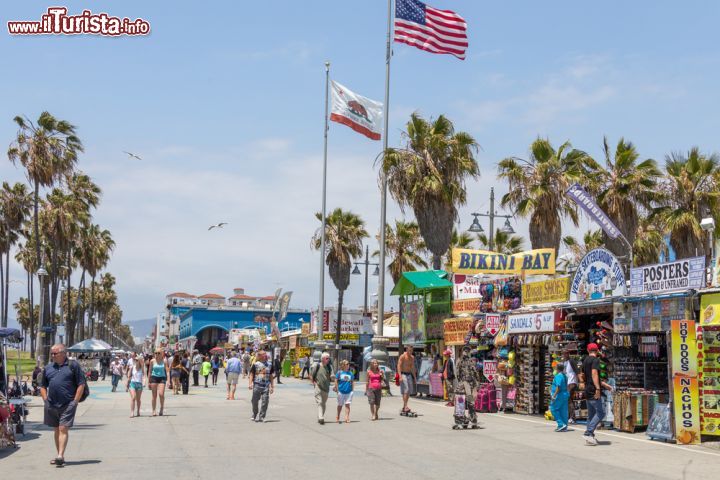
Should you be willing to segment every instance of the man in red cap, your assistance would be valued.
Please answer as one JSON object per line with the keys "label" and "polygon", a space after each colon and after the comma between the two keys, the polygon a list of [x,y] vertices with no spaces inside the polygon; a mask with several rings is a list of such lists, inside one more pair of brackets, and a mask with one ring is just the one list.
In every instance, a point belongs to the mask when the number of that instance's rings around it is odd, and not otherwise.
{"label": "man in red cap", "polygon": [[587,347],[588,352],[588,356],[583,360],[582,367],[583,380],[585,385],[585,394],[587,401],[588,418],[586,430],[584,434],[586,445],[595,446],[598,444],[594,434],[595,430],[605,416],[604,406],[601,396],[602,387],[601,383],[600,374],[599,346],[595,343],[589,343]]}
{"label": "man in red cap", "polygon": [[447,348],[443,353],[445,360],[443,371],[443,380],[444,380],[449,402],[445,406],[454,406],[455,382],[455,374],[454,361],[452,358],[452,352]]}

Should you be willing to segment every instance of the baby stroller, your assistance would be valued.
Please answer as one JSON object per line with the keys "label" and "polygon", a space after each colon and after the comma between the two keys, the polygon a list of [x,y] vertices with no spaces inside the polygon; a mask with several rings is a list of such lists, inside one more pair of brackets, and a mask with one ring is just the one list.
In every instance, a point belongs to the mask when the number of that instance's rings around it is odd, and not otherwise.
{"label": "baby stroller", "polygon": [[452,429],[456,430],[469,428],[474,429],[478,429],[477,416],[475,412],[474,404],[473,400],[468,401],[464,388],[460,384],[455,391],[454,400],[455,398],[454,415],[453,413],[454,422]]}

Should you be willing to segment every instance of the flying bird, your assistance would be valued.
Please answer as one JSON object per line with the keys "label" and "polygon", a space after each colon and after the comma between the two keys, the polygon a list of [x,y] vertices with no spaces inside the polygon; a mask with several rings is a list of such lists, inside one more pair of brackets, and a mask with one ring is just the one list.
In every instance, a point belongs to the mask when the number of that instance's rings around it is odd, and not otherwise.
{"label": "flying bird", "polygon": [[124,151],[122,152],[133,158],[135,158],[139,160],[141,160],[143,159],[139,156],[133,153],[126,151]]}
{"label": "flying bird", "polygon": [[222,222],[216,225],[212,225],[208,228],[208,232],[209,231],[215,228],[222,228],[229,223],[226,222]]}

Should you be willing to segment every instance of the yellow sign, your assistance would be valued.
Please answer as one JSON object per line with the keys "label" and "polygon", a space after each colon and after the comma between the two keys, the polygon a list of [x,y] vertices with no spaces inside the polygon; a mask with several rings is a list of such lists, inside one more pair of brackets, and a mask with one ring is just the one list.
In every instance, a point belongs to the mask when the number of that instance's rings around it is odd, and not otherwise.
{"label": "yellow sign", "polygon": [[479,273],[490,274],[515,274],[526,273],[531,275],[540,274],[555,274],[555,250],[551,248],[532,250],[510,255],[489,251],[453,248],[452,253],[452,269],[454,273],[467,274],[475,274]]}
{"label": "yellow sign", "polygon": [[473,298],[469,299],[452,300],[452,314],[473,313],[478,312],[482,303],[482,299],[478,298]]}
{"label": "yellow sign", "polygon": [[714,294],[703,294],[701,298],[701,303],[700,322],[702,327],[713,326],[720,326],[720,294],[716,293]]}
{"label": "yellow sign", "polygon": [[473,322],[473,318],[450,318],[444,320],[443,324],[444,334],[444,342],[446,346],[464,345],[466,336],[472,327]]}
{"label": "yellow sign", "polygon": [[673,382],[674,404],[674,410],[676,439],[679,444],[700,444],[700,424],[699,403],[698,382],[696,377],[685,377],[681,375],[674,375]]}
{"label": "yellow sign", "polygon": [[671,325],[672,365],[672,374],[688,377],[697,377],[698,373],[698,359],[697,340],[695,322],[690,320],[672,320]]}
{"label": "yellow sign", "polygon": [[701,397],[700,411],[702,424],[701,434],[719,436],[720,432],[720,330],[704,330],[698,328],[698,349],[703,353],[698,361],[699,373],[698,381]]}
{"label": "yellow sign", "polygon": [[565,302],[569,299],[570,277],[562,277],[564,278],[551,279],[543,281],[524,283],[522,287],[522,301],[524,305],[551,303],[560,302]]}
{"label": "yellow sign", "polygon": [[310,323],[306,323],[308,322],[304,323],[303,323],[301,327],[301,334],[304,335],[308,335],[310,332]]}

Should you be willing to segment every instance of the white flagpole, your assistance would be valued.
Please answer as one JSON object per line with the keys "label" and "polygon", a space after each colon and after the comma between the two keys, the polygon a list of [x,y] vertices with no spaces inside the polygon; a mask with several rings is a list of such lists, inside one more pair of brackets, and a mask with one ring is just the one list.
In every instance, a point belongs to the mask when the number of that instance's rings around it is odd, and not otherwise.
{"label": "white flagpole", "polygon": [[324,286],[325,264],[326,236],[325,232],[326,222],[326,206],[327,184],[327,164],[328,132],[329,128],[328,119],[329,91],[329,78],[330,62],[325,62],[326,76],[325,116],[324,135],[323,174],[322,189],[322,213],[321,226],[320,267],[319,290],[319,299],[317,319],[317,342],[322,342],[323,336],[324,304]]}
{"label": "white flagpole", "polygon": [[[378,288],[377,331],[378,336],[383,336],[383,330],[385,301],[385,281],[386,273],[385,269],[386,257],[386,215],[387,193],[387,177],[381,169],[381,207],[380,230],[379,284]],[[390,70],[392,51],[392,14],[393,0],[388,0],[387,34],[386,49],[386,72],[385,85],[383,141],[383,158],[388,146],[389,103],[390,89]]]}

